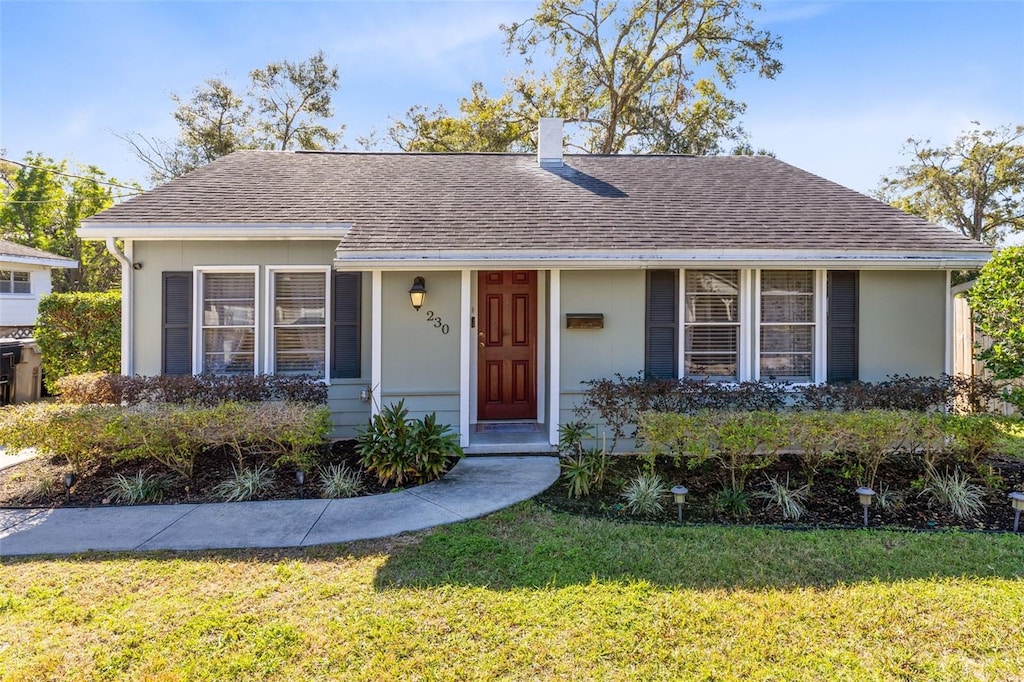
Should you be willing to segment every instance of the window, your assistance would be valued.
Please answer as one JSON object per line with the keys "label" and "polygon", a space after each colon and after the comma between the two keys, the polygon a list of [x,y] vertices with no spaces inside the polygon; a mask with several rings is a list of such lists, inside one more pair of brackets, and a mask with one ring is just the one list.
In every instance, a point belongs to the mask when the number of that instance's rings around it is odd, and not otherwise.
{"label": "window", "polygon": [[218,374],[255,374],[256,332],[256,275],[254,271],[234,272],[200,271],[202,311],[201,316],[201,345],[200,372]]}
{"label": "window", "polygon": [[649,378],[678,378],[678,270],[649,270],[647,279],[645,373]]}
{"label": "window", "polygon": [[0,270],[0,294],[27,294],[31,293],[30,280],[30,272]]}
{"label": "window", "polygon": [[810,382],[814,380],[816,327],[815,322],[815,271],[761,271],[760,288],[760,378],[794,382]]}
{"label": "window", "polygon": [[684,372],[687,377],[727,380],[739,379],[740,301],[740,281],[739,272],[735,270],[686,270],[684,284]]}
{"label": "window", "polygon": [[326,377],[327,341],[326,304],[327,276],[325,270],[311,271],[277,271],[271,270],[272,331],[271,335],[272,371],[277,374],[308,374]]}

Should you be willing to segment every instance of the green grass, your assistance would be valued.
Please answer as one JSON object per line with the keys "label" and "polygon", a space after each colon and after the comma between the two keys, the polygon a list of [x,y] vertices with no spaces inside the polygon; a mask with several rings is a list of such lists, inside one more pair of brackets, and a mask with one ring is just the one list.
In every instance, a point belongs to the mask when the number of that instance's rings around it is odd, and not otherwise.
{"label": "green grass", "polygon": [[1016,680],[1024,667],[1024,536],[868,531],[791,532],[768,529],[623,525],[553,513],[531,502],[488,517],[418,535],[312,550],[88,555],[67,558],[6,560],[0,567],[0,680],[87,679],[217,680],[222,679],[388,679],[835,680]]}

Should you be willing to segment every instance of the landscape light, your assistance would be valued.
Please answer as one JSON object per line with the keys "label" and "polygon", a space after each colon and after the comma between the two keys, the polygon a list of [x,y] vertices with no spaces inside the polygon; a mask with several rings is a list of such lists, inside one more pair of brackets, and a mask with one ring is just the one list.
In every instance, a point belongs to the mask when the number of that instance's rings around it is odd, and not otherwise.
{"label": "landscape light", "polygon": [[1021,512],[1024,511],[1024,493],[1020,492],[1011,492],[1008,497],[1011,501],[1012,506],[1014,510],[1014,519],[1013,532],[1018,532]]}
{"label": "landscape light", "polygon": [[863,523],[864,527],[868,527],[868,509],[871,504],[873,496],[876,494],[872,489],[865,487],[859,487],[855,491],[863,508]]}
{"label": "landscape light", "polygon": [[304,486],[306,478],[306,474],[302,469],[296,471],[296,480],[298,484],[300,492],[300,499],[304,497]]}
{"label": "landscape light", "polygon": [[683,506],[688,490],[684,485],[677,485],[671,488],[671,492],[678,509],[678,519],[681,524],[683,518]]}
{"label": "landscape light", "polygon": [[76,475],[72,472],[67,472],[63,478],[63,483],[65,488],[66,494],[66,503],[70,503],[70,490],[76,479]]}

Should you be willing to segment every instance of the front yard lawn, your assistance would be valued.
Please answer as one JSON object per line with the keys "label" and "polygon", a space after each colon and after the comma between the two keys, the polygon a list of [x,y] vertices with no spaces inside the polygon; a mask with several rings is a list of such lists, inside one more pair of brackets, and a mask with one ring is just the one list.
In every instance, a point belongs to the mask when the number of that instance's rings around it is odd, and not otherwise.
{"label": "front yard lawn", "polygon": [[7,680],[80,679],[346,679],[554,679],[1017,680],[1024,669],[1024,537],[1006,534],[863,531],[788,532],[776,529],[629,525],[553,512],[529,501],[486,518],[411,536],[310,550],[86,555],[64,559],[15,559],[0,563],[0,678]]}

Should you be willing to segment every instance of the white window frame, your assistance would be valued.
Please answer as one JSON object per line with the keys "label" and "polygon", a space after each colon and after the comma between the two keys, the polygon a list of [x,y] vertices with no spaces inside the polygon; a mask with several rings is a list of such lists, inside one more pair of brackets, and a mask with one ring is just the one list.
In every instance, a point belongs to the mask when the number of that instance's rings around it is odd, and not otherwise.
{"label": "white window frame", "polygon": [[806,382],[795,382],[794,386],[823,383],[827,376],[826,360],[827,356],[826,342],[827,338],[826,322],[827,308],[826,294],[827,280],[827,269],[811,268],[765,268],[753,270],[751,275],[753,292],[751,305],[753,317],[750,336],[753,345],[751,378],[756,381],[761,380],[761,345],[760,341],[762,324],[761,315],[761,283],[763,270],[785,270],[808,271],[812,272],[814,322],[798,324],[813,327],[812,346],[811,379]]}
{"label": "white window frame", "polygon": [[330,384],[330,376],[332,313],[332,293],[331,266],[311,265],[277,265],[266,267],[266,274],[264,286],[265,292],[265,315],[267,322],[265,332],[266,343],[264,345],[265,349],[264,365],[268,374],[276,374],[276,348],[274,342],[276,326],[274,310],[275,300],[274,282],[276,273],[296,272],[294,273],[322,272],[325,280],[324,319],[324,375],[320,378],[326,383]]}
{"label": "white window frame", "polygon": [[203,317],[203,304],[204,300],[203,281],[203,275],[209,273],[225,273],[250,274],[254,277],[253,342],[253,376],[259,375],[260,371],[259,361],[261,349],[261,336],[259,332],[261,327],[259,273],[259,266],[195,266],[193,270],[193,306],[195,325],[195,331],[193,337],[193,375],[201,375],[204,371],[203,365],[204,355],[203,333],[205,328]]}
{"label": "white window frame", "polygon": [[[680,378],[692,377],[686,371],[686,344],[687,334],[691,325],[700,327],[717,326],[737,328],[737,372],[734,378],[712,378],[707,380],[718,383],[727,384],[743,381],[747,373],[746,361],[749,319],[746,314],[747,306],[747,287],[749,270],[740,268],[718,267],[710,267],[682,269],[679,273],[679,336],[678,365]],[[737,306],[735,323],[686,323],[686,276],[688,271],[700,272],[721,270],[737,272]],[[704,380],[704,375],[695,375]]]}
{"label": "white window frame", "polygon": [[[8,292],[0,291],[0,295],[15,297],[30,297],[32,294],[32,271],[20,270],[13,268],[0,267],[0,271],[6,272],[10,273],[10,278],[2,281],[8,282],[12,290]],[[15,275],[27,275],[28,281],[28,291],[19,292],[14,291]]]}

